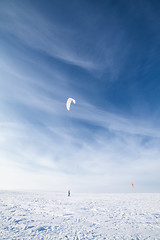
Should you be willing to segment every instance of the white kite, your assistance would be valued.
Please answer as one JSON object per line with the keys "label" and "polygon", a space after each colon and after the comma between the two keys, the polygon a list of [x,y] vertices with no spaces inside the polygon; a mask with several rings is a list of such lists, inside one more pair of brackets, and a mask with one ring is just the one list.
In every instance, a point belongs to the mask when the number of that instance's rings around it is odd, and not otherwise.
{"label": "white kite", "polygon": [[74,105],[76,102],[73,98],[68,98],[68,99],[66,103],[66,107],[68,111],[70,110],[70,106],[73,101]]}

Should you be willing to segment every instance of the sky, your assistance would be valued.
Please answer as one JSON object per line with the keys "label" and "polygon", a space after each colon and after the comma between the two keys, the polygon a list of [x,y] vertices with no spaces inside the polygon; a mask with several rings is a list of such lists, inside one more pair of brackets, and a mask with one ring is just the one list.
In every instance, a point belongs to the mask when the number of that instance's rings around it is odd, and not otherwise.
{"label": "sky", "polygon": [[[152,0],[133,1],[129,0],[107,0],[103,1],[85,0],[56,0],[52,1],[38,0],[0,0],[0,7],[0,190],[35,190],[60,191],[67,192],[68,188],[71,192],[102,193],[160,192],[160,88],[160,1]],[[66,102],[69,97],[75,98],[76,104],[71,104],[71,110],[67,111]]]}

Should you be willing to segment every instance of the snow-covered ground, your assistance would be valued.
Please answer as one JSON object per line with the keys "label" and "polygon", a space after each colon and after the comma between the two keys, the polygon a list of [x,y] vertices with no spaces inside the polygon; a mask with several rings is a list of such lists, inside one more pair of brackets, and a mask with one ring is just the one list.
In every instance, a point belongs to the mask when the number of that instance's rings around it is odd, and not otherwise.
{"label": "snow-covered ground", "polygon": [[71,197],[67,197],[67,194],[48,193],[26,192],[14,192],[0,191],[0,239],[39,239],[73,239],[77,240],[82,239],[108,239],[124,239],[128,240],[132,239],[160,239],[160,194],[99,194],[95,195],[79,194],[75,194],[71,192]]}

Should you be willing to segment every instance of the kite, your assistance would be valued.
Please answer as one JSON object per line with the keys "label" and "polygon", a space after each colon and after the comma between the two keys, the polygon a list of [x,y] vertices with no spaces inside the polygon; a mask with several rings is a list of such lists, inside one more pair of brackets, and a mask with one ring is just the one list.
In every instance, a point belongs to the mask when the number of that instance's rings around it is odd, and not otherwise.
{"label": "kite", "polygon": [[68,98],[67,102],[66,103],[66,107],[69,112],[70,110],[70,108],[72,101],[75,105],[76,101],[72,98]]}

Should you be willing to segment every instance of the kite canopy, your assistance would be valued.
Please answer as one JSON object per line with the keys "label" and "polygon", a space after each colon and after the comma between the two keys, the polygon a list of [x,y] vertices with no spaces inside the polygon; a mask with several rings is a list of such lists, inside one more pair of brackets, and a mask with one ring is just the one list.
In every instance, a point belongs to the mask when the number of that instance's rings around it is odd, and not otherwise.
{"label": "kite canopy", "polygon": [[66,103],[66,107],[69,112],[71,104],[73,102],[75,105],[76,101],[72,98],[68,98],[67,102]]}

